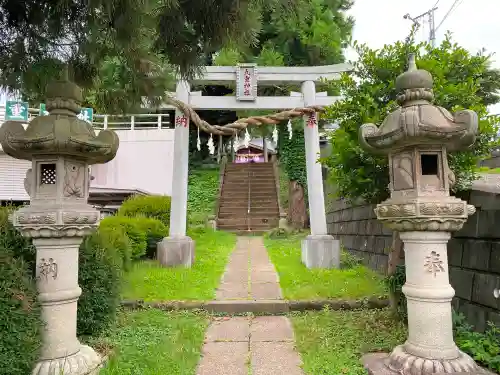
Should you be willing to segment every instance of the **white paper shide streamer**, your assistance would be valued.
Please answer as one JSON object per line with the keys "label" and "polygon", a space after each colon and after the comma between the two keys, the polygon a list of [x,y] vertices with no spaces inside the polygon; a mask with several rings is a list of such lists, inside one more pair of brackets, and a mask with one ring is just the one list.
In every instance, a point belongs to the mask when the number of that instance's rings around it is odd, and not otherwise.
{"label": "white paper shide streamer", "polygon": [[239,148],[239,138],[240,137],[236,136],[234,138],[233,144],[233,148],[234,152],[237,152]]}
{"label": "white paper shide streamer", "polygon": [[209,139],[207,144],[209,151],[210,155],[214,155],[215,151],[215,148],[212,133]]}
{"label": "white paper shide streamer", "polygon": [[292,129],[292,125],[291,120],[289,120],[288,119],[287,128],[289,135],[289,140],[293,139],[292,138],[293,133]]}
{"label": "white paper shide streamer", "polygon": [[200,151],[201,151],[201,146],[200,131],[198,127],[197,142],[197,150]]}
{"label": "white paper shide streamer", "polygon": [[246,129],[244,138],[244,142],[245,148],[248,148],[250,143],[251,138],[250,137],[250,133],[249,135],[248,129]]}
{"label": "white paper shide streamer", "polygon": [[272,138],[275,145],[277,145],[278,141],[278,131],[276,126],[275,124],[272,134]]}

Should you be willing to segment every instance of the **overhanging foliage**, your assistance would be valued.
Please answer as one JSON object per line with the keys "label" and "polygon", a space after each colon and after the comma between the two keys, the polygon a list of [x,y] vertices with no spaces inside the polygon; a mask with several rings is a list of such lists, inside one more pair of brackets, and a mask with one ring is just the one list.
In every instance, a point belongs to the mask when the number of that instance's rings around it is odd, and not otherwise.
{"label": "overhanging foliage", "polygon": [[427,70],[433,75],[434,83],[435,104],[450,110],[469,109],[476,111],[480,119],[480,134],[475,144],[470,150],[449,155],[450,166],[455,174],[457,182],[453,188],[455,191],[469,188],[476,175],[477,164],[479,159],[489,154],[490,147],[495,143],[497,117],[488,115],[487,105],[499,102],[500,73],[490,68],[490,56],[482,53],[473,55],[463,48],[452,42],[450,34],[436,49],[425,43],[415,43],[412,34],[406,41],[384,46],[381,50],[373,50],[364,45],[353,44],[359,55],[352,74],[343,74],[340,81],[331,83],[332,87],[339,89],[343,99],[337,102],[328,109],[327,116],[339,123],[339,128],[331,136],[332,154],[321,161],[330,169],[330,182],[335,185],[338,195],[347,198],[362,198],[369,202],[377,203],[388,197],[389,174],[387,157],[375,156],[361,149],[358,140],[358,128],[365,123],[381,124],[385,117],[397,107],[396,101],[395,80],[398,75],[405,71],[409,52],[415,53],[418,67]]}

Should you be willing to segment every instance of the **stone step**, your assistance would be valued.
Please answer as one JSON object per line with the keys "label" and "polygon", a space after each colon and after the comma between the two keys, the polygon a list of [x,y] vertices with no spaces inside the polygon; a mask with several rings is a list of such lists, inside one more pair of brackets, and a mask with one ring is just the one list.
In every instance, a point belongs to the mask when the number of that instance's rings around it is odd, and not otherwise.
{"label": "stone step", "polygon": [[[252,213],[260,212],[271,215],[274,215],[275,212],[279,212],[278,206],[276,202],[270,202],[272,203],[260,204],[250,204],[250,209]],[[220,206],[219,211],[220,213],[235,212],[247,212],[249,207],[247,203],[247,205],[240,204],[242,205],[234,205],[226,204]]]}
{"label": "stone step", "polygon": [[220,219],[227,219],[236,218],[247,217],[248,215],[256,217],[261,217],[265,215],[265,217],[275,218],[279,217],[279,212],[277,209],[271,210],[262,208],[259,210],[255,209],[250,211],[249,214],[245,208],[239,211],[228,211],[220,210],[218,217]]}
{"label": "stone step", "polygon": [[248,182],[249,178],[253,181],[275,181],[274,175],[268,174],[270,175],[257,174],[253,175],[243,174],[232,174],[224,176],[224,183],[233,182]]}
{"label": "stone step", "polygon": [[218,227],[224,227],[245,228],[249,225],[254,228],[263,227],[269,227],[273,228],[276,227],[279,221],[279,217],[252,217],[248,219],[244,217],[239,217],[235,218],[230,218],[218,219],[217,222]]}
{"label": "stone step", "polygon": [[[234,197],[226,197],[221,198],[219,207],[248,207],[248,196],[238,198]],[[278,205],[277,199],[271,196],[262,197],[250,199],[250,207],[262,207],[269,206]]]}
{"label": "stone step", "polygon": [[238,199],[236,200],[243,200],[247,202],[249,197],[250,196],[250,200],[254,200],[259,201],[263,200],[266,201],[273,201],[277,200],[276,196],[276,192],[271,190],[263,190],[252,193],[251,191],[249,196],[248,192],[238,191],[223,191],[221,197],[223,201],[227,199],[232,200]]}
{"label": "stone step", "polygon": [[276,185],[274,181],[265,182],[261,181],[257,181],[249,183],[233,182],[224,184],[223,189],[233,188],[240,189],[244,189],[248,190],[250,186],[250,190],[255,189],[262,188],[266,188],[275,189]]}

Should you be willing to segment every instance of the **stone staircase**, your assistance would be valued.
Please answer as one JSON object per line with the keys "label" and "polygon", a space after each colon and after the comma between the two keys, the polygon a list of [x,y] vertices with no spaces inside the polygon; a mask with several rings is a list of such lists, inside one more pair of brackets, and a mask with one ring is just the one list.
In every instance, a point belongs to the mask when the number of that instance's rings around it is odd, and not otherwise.
{"label": "stone staircase", "polygon": [[245,232],[261,233],[277,227],[279,223],[279,208],[273,163],[262,163],[240,164],[228,163],[225,168],[224,178],[221,190],[217,223],[219,229],[240,233]]}

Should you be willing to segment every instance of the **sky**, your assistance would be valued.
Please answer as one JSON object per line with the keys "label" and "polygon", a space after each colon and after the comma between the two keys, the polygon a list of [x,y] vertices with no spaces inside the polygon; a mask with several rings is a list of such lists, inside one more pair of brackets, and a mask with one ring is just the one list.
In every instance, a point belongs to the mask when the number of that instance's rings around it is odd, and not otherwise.
{"label": "sky", "polygon": [[[435,13],[435,25],[438,26],[451,8],[456,3],[452,11],[437,30],[436,35],[436,45],[442,41],[446,32],[450,31],[453,35],[453,40],[474,54],[485,47],[487,53],[494,53],[492,66],[500,69],[500,23],[497,18],[500,13],[500,0],[409,0],[354,0],[354,5],[348,13],[354,17],[355,23],[353,39],[366,44],[372,48],[379,48],[386,44],[391,44],[406,37],[411,29],[412,21],[402,17],[409,12],[411,17],[415,17],[429,10],[437,3],[437,9]],[[427,22],[423,22],[417,34],[421,41],[429,38],[429,26]],[[349,49],[345,52],[348,60],[356,60],[357,56],[353,50]],[[490,112],[500,115],[500,104],[490,107]]]}

